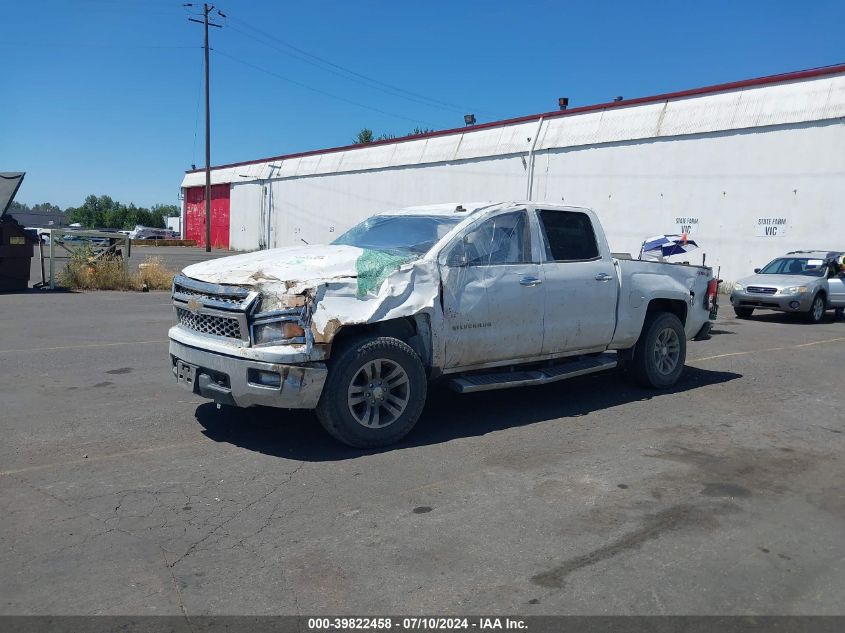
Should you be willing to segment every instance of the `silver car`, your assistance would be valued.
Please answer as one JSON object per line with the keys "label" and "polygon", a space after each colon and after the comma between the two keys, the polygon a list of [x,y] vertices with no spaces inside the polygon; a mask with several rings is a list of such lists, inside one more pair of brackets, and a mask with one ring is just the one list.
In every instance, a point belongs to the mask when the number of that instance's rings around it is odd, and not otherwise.
{"label": "silver car", "polygon": [[738,280],[732,290],[730,300],[738,318],[749,318],[756,308],[803,314],[810,323],[819,323],[827,309],[835,309],[839,312],[845,305],[845,277],[838,263],[842,253],[837,251],[794,251],[774,260],[761,269],[755,269],[755,275]]}

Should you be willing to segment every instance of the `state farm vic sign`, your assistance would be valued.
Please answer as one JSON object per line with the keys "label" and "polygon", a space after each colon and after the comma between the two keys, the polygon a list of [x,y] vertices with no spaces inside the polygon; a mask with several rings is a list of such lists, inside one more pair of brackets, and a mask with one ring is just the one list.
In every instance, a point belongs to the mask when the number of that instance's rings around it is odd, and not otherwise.
{"label": "state farm vic sign", "polygon": [[755,231],[756,235],[762,237],[781,237],[786,234],[787,224],[787,218],[782,216],[767,216],[756,218]]}
{"label": "state farm vic sign", "polygon": [[690,236],[698,232],[699,222],[699,218],[695,217],[675,217],[674,220],[677,233]]}

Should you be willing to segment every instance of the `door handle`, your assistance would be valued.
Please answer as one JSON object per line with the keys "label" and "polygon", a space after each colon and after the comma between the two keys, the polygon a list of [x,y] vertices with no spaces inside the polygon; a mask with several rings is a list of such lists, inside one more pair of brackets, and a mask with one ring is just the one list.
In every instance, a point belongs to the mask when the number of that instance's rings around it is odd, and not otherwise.
{"label": "door handle", "polygon": [[601,273],[595,276],[595,280],[599,281],[604,282],[608,281],[612,279],[612,276],[606,273]]}
{"label": "door handle", "polygon": [[543,281],[536,277],[530,276],[525,276],[521,278],[519,283],[524,286],[533,287],[539,285]]}

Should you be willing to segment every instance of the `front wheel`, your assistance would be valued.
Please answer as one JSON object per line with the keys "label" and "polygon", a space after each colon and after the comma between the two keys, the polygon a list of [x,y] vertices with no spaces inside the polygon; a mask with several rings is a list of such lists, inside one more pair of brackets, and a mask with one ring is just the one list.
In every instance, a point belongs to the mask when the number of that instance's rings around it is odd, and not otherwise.
{"label": "front wheel", "polygon": [[734,311],[737,317],[743,319],[747,319],[751,317],[754,311],[754,308],[740,307],[735,307]]}
{"label": "front wheel", "polygon": [[336,439],[348,445],[359,448],[370,448],[388,445],[398,441],[410,432],[421,414],[426,398],[427,382],[424,367],[418,355],[405,343],[395,338],[381,337],[359,340],[346,347],[331,363],[328,376],[316,412],[323,427]]}
{"label": "front wheel", "polygon": [[824,294],[817,294],[813,299],[811,306],[807,313],[805,315],[806,320],[810,323],[816,324],[822,321],[826,307]]}
{"label": "front wheel", "polygon": [[676,315],[669,313],[658,313],[647,318],[640,337],[634,349],[633,361],[629,364],[631,377],[641,386],[664,389],[671,387],[676,383],[684,369],[686,353],[686,338],[683,325]]}

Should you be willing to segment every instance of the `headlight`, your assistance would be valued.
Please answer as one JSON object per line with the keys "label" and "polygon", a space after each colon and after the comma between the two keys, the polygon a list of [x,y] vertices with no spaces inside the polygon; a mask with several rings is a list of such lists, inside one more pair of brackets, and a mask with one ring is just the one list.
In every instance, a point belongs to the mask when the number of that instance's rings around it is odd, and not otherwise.
{"label": "headlight", "polygon": [[792,286],[794,287],[789,287],[781,289],[777,294],[787,295],[802,294],[808,292],[808,288],[805,286]]}
{"label": "headlight", "polygon": [[739,283],[735,283],[732,290],[740,292],[744,291],[744,287],[740,284]]}
{"label": "headlight", "polygon": [[279,341],[305,337],[304,329],[296,323],[290,322],[275,321],[265,323],[255,324],[253,327],[253,344],[258,345],[267,344]]}

